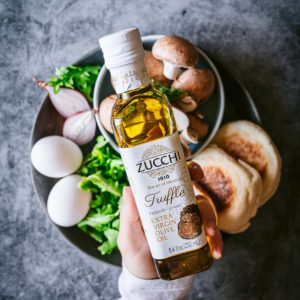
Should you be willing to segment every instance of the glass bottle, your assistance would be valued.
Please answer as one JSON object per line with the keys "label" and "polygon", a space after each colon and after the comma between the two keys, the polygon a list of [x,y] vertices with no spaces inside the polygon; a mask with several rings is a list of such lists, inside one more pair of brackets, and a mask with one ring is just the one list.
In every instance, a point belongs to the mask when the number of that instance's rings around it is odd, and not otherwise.
{"label": "glass bottle", "polygon": [[144,62],[144,52],[140,35],[138,29],[134,28],[114,33],[104,37],[99,40],[104,56],[106,67],[110,70],[112,83],[117,93],[117,99],[113,108],[112,121],[115,136],[140,216],[144,230],[159,277],[166,280],[171,280],[206,270],[210,267],[213,261],[205,235],[201,216],[198,209],[190,177],[176,127],[176,124],[170,103],[164,95],[153,87],[148,77]]}

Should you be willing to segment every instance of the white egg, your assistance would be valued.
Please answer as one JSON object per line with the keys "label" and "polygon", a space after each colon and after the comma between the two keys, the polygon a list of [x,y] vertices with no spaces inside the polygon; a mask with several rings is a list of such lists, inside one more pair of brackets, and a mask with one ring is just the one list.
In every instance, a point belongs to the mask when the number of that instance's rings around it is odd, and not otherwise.
{"label": "white egg", "polygon": [[67,227],[73,226],[79,223],[87,214],[89,210],[89,206],[92,196],[91,192],[84,192],[79,189],[78,185],[81,180],[81,176],[77,175],[70,175],[66,177],[59,180],[53,187],[49,194],[48,199],[47,205],[48,213],[53,222],[60,226]]}
{"label": "white egg", "polygon": [[37,171],[46,176],[54,178],[58,178],[66,176],[71,174],[75,172],[80,166],[82,162],[83,156],[81,151],[79,147],[73,142],[66,138],[59,136],[48,136],[36,142],[31,151],[31,160],[33,165]]}

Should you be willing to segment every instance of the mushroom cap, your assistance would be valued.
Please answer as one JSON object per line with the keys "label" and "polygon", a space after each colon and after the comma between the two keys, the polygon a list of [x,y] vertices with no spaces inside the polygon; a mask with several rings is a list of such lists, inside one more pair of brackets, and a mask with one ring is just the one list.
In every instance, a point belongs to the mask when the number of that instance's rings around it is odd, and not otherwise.
{"label": "mushroom cap", "polygon": [[188,69],[181,74],[172,84],[170,87],[180,89],[186,92],[195,99],[198,103],[210,97],[214,90],[215,86],[215,79],[212,71],[208,69]]}
{"label": "mushroom cap", "polygon": [[177,66],[188,67],[193,67],[197,64],[199,56],[197,48],[193,44],[187,40],[181,37],[175,36],[166,36],[157,40],[153,45],[152,52],[155,58],[160,60],[165,61]]}
{"label": "mushroom cap", "polygon": [[208,134],[208,124],[202,119],[198,117],[196,113],[189,113],[187,114],[189,121],[189,128],[193,129],[197,134],[199,140]]}
{"label": "mushroom cap", "polygon": [[170,80],[164,76],[163,71],[163,62],[157,59],[153,56],[152,52],[148,51],[145,51],[145,59],[144,57],[145,64],[149,78],[154,80],[168,87],[170,86],[171,82],[171,80]]}

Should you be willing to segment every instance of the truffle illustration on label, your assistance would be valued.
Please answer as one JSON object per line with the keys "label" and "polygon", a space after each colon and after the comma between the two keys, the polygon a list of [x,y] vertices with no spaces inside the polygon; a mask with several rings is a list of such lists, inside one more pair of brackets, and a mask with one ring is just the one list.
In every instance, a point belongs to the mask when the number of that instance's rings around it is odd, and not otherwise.
{"label": "truffle illustration on label", "polygon": [[191,239],[195,238],[201,234],[202,230],[202,222],[199,210],[196,204],[192,204],[183,208],[180,214],[180,221],[178,225],[178,230],[179,236],[185,239]]}

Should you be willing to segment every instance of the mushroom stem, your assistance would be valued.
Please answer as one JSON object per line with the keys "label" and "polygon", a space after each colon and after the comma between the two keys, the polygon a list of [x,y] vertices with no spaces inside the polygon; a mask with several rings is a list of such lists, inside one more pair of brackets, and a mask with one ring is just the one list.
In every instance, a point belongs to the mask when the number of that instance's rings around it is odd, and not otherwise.
{"label": "mushroom stem", "polygon": [[182,141],[181,142],[182,146],[184,153],[184,154],[187,160],[191,155],[191,149],[190,151],[189,145]]}
{"label": "mushroom stem", "polygon": [[180,137],[181,142],[187,145],[191,144],[197,144],[198,142],[198,137],[197,132],[192,129],[188,128],[187,128],[181,132]]}
{"label": "mushroom stem", "polygon": [[184,113],[180,110],[174,107],[172,107],[176,123],[177,129],[180,132],[188,128],[189,124],[189,120],[186,114]]}
{"label": "mushroom stem", "polygon": [[194,99],[193,97],[189,96],[184,96],[183,98],[176,102],[177,106],[184,112],[190,112],[194,111],[197,107],[197,103]]}
{"label": "mushroom stem", "polygon": [[180,67],[177,66],[166,61],[163,61],[164,66],[163,71],[164,76],[171,80],[174,80],[180,75],[181,71]]}

